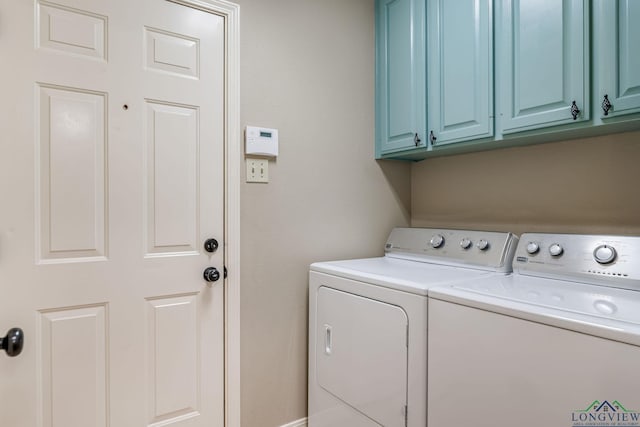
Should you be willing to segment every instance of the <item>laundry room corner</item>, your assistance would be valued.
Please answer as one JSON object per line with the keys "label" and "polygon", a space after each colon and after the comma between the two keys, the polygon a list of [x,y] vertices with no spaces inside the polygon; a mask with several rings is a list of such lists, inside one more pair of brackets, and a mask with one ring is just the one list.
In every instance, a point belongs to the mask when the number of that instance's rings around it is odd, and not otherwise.
{"label": "laundry room corner", "polygon": [[402,162],[375,162],[374,157],[374,2],[370,0],[331,1],[293,0],[236,0],[241,8],[241,125],[277,129],[279,133],[279,152],[277,158],[268,159],[268,183],[247,183],[244,175],[241,187],[241,427],[274,427],[303,424],[307,414],[308,271],[310,263],[318,261],[383,255],[383,242],[393,227],[409,225],[411,164]]}

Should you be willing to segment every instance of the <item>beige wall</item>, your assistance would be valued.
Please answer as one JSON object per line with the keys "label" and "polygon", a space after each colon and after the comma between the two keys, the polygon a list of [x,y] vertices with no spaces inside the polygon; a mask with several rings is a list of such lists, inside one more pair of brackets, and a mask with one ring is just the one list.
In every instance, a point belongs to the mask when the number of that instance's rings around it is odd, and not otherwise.
{"label": "beige wall", "polygon": [[374,159],[374,0],[236,0],[241,8],[241,45],[242,125],[255,125],[278,128],[280,132],[280,156],[269,164],[270,184],[242,184],[241,327],[242,427],[276,427],[306,416],[308,264],[315,261],[355,257],[381,255],[387,234],[393,226],[410,224],[410,163],[377,163]]}
{"label": "beige wall", "polygon": [[280,157],[270,164],[270,184],[242,184],[241,361],[242,427],[276,427],[306,416],[307,338],[307,267],[313,261],[380,255],[385,237],[393,226],[430,226],[525,231],[555,231],[640,234],[640,166],[640,132],[429,159],[418,163],[382,162],[373,161],[374,117],[374,0],[235,0],[241,7],[241,45],[242,123],[280,129]]}
{"label": "beige wall", "polygon": [[599,137],[430,159],[412,165],[412,226],[446,226],[456,228],[475,228],[507,230],[517,233],[528,231],[640,234],[640,131]]}

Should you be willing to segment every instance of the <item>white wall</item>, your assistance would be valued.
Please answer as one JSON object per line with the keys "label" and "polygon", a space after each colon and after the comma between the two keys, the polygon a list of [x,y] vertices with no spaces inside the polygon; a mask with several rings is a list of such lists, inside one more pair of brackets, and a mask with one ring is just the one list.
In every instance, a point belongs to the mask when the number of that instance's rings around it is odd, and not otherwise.
{"label": "white wall", "polygon": [[278,128],[280,132],[280,156],[269,164],[270,184],[242,184],[242,211],[241,335],[242,427],[276,427],[306,416],[308,264],[315,261],[381,255],[386,237],[393,226],[408,226],[410,218],[410,163],[378,163],[374,159],[374,0],[236,0],[241,7],[241,46],[242,124]]}

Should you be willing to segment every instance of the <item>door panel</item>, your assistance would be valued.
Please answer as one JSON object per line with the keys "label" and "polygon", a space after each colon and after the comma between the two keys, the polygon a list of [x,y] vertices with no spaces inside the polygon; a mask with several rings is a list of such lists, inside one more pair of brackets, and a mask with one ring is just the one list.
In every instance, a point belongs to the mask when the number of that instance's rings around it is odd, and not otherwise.
{"label": "door panel", "polygon": [[80,55],[101,60],[106,60],[107,24],[107,17],[91,13],[85,10],[74,9],[67,6],[40,1],[36,4],[38,33],[37,40],[37,47],[48,48],[68,53]]}
{"label": "door panel", "polygon": [[445,0],[429,0],[427,13],[429,34],[428,43],[428,77],[429,117],[429,128],[436,138],[432,144],[437,145],[493,135],[493,49],[492,4],[491,0],[470,0],[450,2]]}
{"label": "door panel", "polygon": [[636,98],[640,96],[640,56],[637,52],[637,43],[640,38],[640,28],[636,25],[638,17],[640,19],[640,4],[634,1],[627,0],[619,2],[618,9],[618,14],[620,26],[618,35],[619,39],[620,58],[619,79],[619,96],[622,97],[636,96]]}
{"label": "door panel", "polygon": [[407,356],[408,348],[407,337],[408,319],[406,313],[399,307],[386,303],[325,287],[318,289],[317,301],[316,364],[318,382],[320,386],[344,402],[381,425],[393,427],[405,426],[404,408],[407,404]]}
{"label": "door panel", "polygon": [[146,216],[148,223],[147,249],[148,254],[167,253],[198,253],[197,210],[199,197],[197,184],[199,143],[198,136],[199,111],[197,106],[179,106],[156,101],[146,100],[147,120],[147,183],[148,211]]}
{"label": "door panel", "polygon": [[[38,383],[42,390],[42,419],[44,425],[77,427],[92,426],[107,426],[108,396],[108,370],[107,307],[102,305],[47,310],[38,313],[38,335],[35,342],[40,348],[38,368]],[[82,351],[78,351],[77,342],[83,343]]]}
{"label": "door panel", "polygon": [[148,323],[149,381],[149,423],[155,423],[179,416],[181,417],[196,416],[200,409],[201,395],[199,387],[201,372],[199,361],[199,326],[197,320],[197,294],[180,296],[164,297],[149,300],[147,305]]}
{"label": "door panel", "polygon": [[387,153],[425,146],[426,113],[425,108],[425,47],[424,43],[425,13],[423,2],[414,0],[377,0],[377,41],[378,61],[376,97],[377,113],[377,135],[379,154]]}
{"label": "door panel", "polygon": [[106,158],[105,154],[106,124],[105,117],[107,98],[105,93],[38,84],[39,102],[36,128],[38,132],[39,170],[40,179],[36,191],[39,195],[39,232],[40,260],[44,262],[105,257],[107,244],[106,225]]}
{"label": "door panel", "polygon": [[[597,93],[596,108],[598,116],[605,119],[627,114],[640,112],[640,54],[638,54],[638,44],[640,40],[640,29],[636,24],[640,18],[640,3],[628,0],[617,0],[613,1],[599,0],[594,3],[594,23],[595,65],[598,72],[597,80],[599,84]],[[612,108],[606,113],[602,106],[606,94]]]}
{"label": "door panel", "polygon": [[[584,0],[514,0],[501,0],[496,19],[497,66],[496,75],[502,133],[506,133],[589,120],[588,90],[589,70],[588,6]],[[571,110],[574,100],[579,111],[575,121],[572,116]]]}
{"label": "door panel", "polygon": [[171,73],[195,78],[199,77],[198,60],[199,62],[199,40],[182,34],[172,34],[159,29],[149,28],[145,28],[145,48],[146,66],[150,69],[162,70]]}
{"label": "door panel", "polygon": [[[1,2],[0,12],[4,32],[0,38],[0,57],[12,59],[11,67],[0,68],[3,100],[0,104],[0,123],[5,134],[0,149],[0,196],[3,202],[0,218],[0,328],[23,327],[27,340],[22,355],[12,359],[0,353],[0,399],[3,408],[17,408],[1,421],[13,427],[66,427],[168,425],[195,427],[223,426],[223,279],[209,287],[201,275],[208,265],[223,270],[224,248],[223,146],[224,130],[224,17],[163,0],[124,1],[60,0],[62,4],[46,2]],[[215,253],[204,252],[203,242],[214,237],[221,243]]]}

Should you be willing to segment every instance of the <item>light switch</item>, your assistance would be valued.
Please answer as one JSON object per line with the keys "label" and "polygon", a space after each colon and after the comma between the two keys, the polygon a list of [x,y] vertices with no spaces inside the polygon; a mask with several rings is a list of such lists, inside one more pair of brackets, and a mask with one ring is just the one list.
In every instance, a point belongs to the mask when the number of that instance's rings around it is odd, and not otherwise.
{"label": "light switch", "polygon": [[268,159],[263,159],[247,158],[246,161],[246,182],[261,183],[268,183]]}

